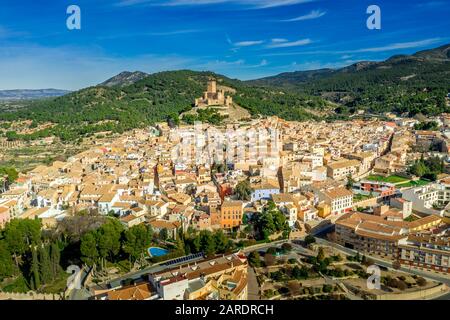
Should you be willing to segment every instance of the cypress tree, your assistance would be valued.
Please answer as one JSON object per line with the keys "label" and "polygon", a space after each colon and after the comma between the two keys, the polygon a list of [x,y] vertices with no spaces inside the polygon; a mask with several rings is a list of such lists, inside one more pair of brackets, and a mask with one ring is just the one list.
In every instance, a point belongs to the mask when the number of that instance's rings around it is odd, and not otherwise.
{"label": "cypress tree", "polygon": [[6,245],[5,241],[1,240],[0,241],[0,278],[5,277],[9,277],[13,275],[16,271],[15,265],[12,258],[12,255],[8,249],[7,245]]}
{"label": "cypress tree", "polygon": [[51,248],[50,258],[51,262],[51,269],[52,275],[54,279],[57,278],[57,277],[60,272],[61,267],[60,264],[60,252],[59,247],[57,243],[52,243]]}
{"label": "cypress tree", "polygon": [[30,272],[32,287],[35,290],[39,289],[39,288],[41,284],[40,279],[39,268],[38,253],[36,249],[33,249],[32,252],[32,260],[31,265]]}
{"label": "cypress tree", "polygon": [[39,259],[40,263],[39,266],[40,274],[40,278],[43,284],[45,284],[51,282],[53,278],[52,271],[52,267],[49,255],[49,246],[41,246],[39,250]]}

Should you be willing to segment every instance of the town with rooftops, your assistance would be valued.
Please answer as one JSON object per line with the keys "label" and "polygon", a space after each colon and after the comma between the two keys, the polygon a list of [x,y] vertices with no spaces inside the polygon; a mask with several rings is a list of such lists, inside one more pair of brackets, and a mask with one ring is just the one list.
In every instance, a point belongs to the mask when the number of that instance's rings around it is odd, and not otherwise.
{"label": "town with rooftops", "polygon": [[[450,269],[450,157],[450,115],[445,114],[429,119],[437,130],[419,130],[417,119],[386,114],[384,119],[353,119],[331,122],[289,121],[273,116],[226,122],[220,125],[202,123],[174,125],[163,121],[144,129],[135,129],[108,139],[96,139],[88,149],[67,159],[39,166],[12,179],[6,174],[0,178],[0,224],[7,247],[0,247],[2,265],[0,299],[145,300],[356,300],[449,299]],[[232,98],[217,89],[215,79],[210,79],[204,96],[195,100],[195,109],[221,104],[220,112],[225,115],[233,104]],[[25,254],[24,242],[33,241],[33,237],[41,237],[30,253]],[[378,270],[379,278],[369,285],[374,269]],[[30,271],[23,271],[21,265],[28,260]]]}

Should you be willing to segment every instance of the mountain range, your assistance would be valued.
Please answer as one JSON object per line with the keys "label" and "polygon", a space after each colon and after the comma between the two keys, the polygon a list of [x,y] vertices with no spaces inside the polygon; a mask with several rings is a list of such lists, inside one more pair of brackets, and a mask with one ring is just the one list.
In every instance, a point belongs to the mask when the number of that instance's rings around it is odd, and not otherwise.
{"label": "mountain range", "polygon": [[[385,61],[378,62],[370,61],[362,61],[340,69],[323,69],[283,73],[274,76],[247,81],[254,85],[291,86],[297,87],[303,84],[312,84],[322,79],[332,79],[337,76],[344,75],[355,77],[359,74],[363,74],[369,76],[374,76],[375,72],[381,73],[387,70],[394,69],[400,73],[394,77],[389,73],[385,73],[382,80],[394,83],[403,80],[402,77],[413,75],[416,76],[423,76],[423,70],[417,69],[421,66],[444,66],[450,62],[450,44],[437,48],[418,52],[412,55],[395,55]],[[448,75],[448,70],[441,70],[444,74]],[[414,71],[418,71],[417,73],[409,74]],[[431,69],[427,74],[431,73]]]}
{"label": "mountain range", "polygon": [[116,86],[123,87],[129,85],[130,85],[143,79],[148,76],[149,76],[149,74],[139,71],[132,72],[126,71],[124,71],[100,84],[100,86],[112,87]]}
{"label": "mountain range", "polygon": [[275,115],[288,120],[324,119],[329,120],[346,118],[361,109],[373,113],[389,112],[432,115],[450,111],[445,98],[450,89],[450,44],[435,49],[422,51],[412,55],[397,55],[380,62],[363,61],[340,69],[326,69],[285,73],[271,77],[248,81],[242,81],[209,72],[198,72],[187,70],[162,72],[153,74],[148,74],[141,72],[124,72],[98,85],[67,94],[56,98],[29,102],[28,105],[14,112],[3,112],[0,117],[7,120],[30,119],[36,122],[52,122],[57,125],[47,132],[35,134],[37,137],[47,134],[54,134],[65,140],[71,140],[100,131],[122,132],[134,128],[149,125],[155,122],[175,118],[182,113],[192,109],[194,100],[202,95],[205,90],[207,80],[212,77],[218,79],[218,85],[231,89],[235,103],[249,111],[253,115]]}

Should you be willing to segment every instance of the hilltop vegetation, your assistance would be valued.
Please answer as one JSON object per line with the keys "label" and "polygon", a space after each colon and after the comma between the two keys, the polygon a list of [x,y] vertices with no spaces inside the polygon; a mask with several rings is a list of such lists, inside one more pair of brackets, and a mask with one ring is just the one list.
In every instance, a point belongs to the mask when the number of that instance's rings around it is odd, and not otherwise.
{"label": "hilltop vegetation", "polygon": [[[410,56],[395,56],[383,62],[361,62],[339,70],[326,69],[302,72],[287,73],[272,77],[246,82],[232,79],[209,72],[180,71],[164,72],[149,75],[139,72],[124,72],[106,81],[101,85],[88,88],[56,98],[27,102],[19,108],[0,107],[0,127],[8,140],[34,140],[54,135],[65,141],[72,141],[101,132],[121,133],[127,130],[148,126],[156,122],[178,119],[179,115],[192,109],[194,99],[201,96],[206,87],[207,78],[215,77],[220,85],[231,88],[235,103],[246,109],[253,115],[275,115],[285,119],[298,121],[323,118],[325,114],[331,119],[344,119],[360,109],[377,114],[385,112],[407,113],[412,116],[417,114],[434,115],[450,111],[445,98],[450,89],[448,81],[450,77],[450,44],[433,50],[423,51]],[[51,126],[22,133],[7,129],[8,121],[33,120],[33,126],[38,129],[40,124],[51,123]],[[216,114],[206,112],[196,118],[189,116],[185,118],[189,122],[202,118],[212,123],[220,123],[222,119]],[[331,103],[338,104],[334,109],[335,113],[329,114]]]}
{"label": "hilltop vegetation", "polygon": [[413,115],[420,113],[427,115],[434,115],[444,112],[449,112],[449,108],[446,104],[445,97],[450,89],[449,83],[450,75],[450,44],[436,49],[419,52],[413,55],[399,55],[382,62],[360,62],[348,67],[336,70],[326,69],[313,71],[286,73],[272,77],[251,81],[250,84],[271,87],[281,87],[292,92],[320,96],[342,105],[337,111],[342,114],[350,114],[359,109],[364,109],[372,113],[395,112],[399,114],[406,113]]}
{"label": "hilltop vegetation", "polygon": [[97,132],[110,131],[116,133],[121,133],[127,130],[146,126],[159,121],[165,121],[174,114],[178,115],[191,109],[195,98],[200,97],[205,89],[208,77],[215,77],[220,83],[236,90],[234,97],[236,102],[241,106],[249,110],[252,114],[277,115],[293,120],[301,120],[312,117],[303,108],[321,108],[326,104],[322,99],[278,90],[270,90],[249,85],[238,80],[234,80],[208,72],[174,71],[153,74],[130,85],[109,87],[101,86],[91,87],[54,99],[34,101],[25,107],[17,111],[0,113],[0,118],[7,121],[30,119],[36,124],[50,122],[55,126],[31,134],[21,135],[11,131],[6,133],[9,140],[23,139],[32,140],[55,134],[64,141],[71,141]]}

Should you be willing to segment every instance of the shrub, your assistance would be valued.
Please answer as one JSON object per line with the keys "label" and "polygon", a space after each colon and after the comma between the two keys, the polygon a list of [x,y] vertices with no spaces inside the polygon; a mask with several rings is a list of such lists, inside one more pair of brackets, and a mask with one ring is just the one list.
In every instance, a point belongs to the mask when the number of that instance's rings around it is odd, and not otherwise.
{"label": "shrub", "polygon": [[288,243],[283,243],[281,247],[284,252],[290,252],[292,249],[292,245]]}
{"label": "shrub", "polygon": [[283,280],[284,276],[284,275],[281,271],[278,271],[270,273],[270,278],[274,280],[275,281],[279,282],[279,281]]}
{"label": "shrub", "polygon": [[261,266],[261,262],[259,253],[256,251],[249,253],[249,256],[248,260],[250,265],[254,267],[259,267]]}
{"label": "shrub", "polygon": [[289,290],[292,295],[296,295],[299,294],[300,290],[301,287],[299,282],[295,281],[290,281],[288,284],[288,286]]}
{"label": "shrub", "polygon": [[311,235],[307,235],[305,238],[305,240],[304,240],[306,245],[309,245],[316,242],[316,241],[315,237]]}
{"label": "shrub", "polygon": [[397,260],[393,262],[392,267],[397,270],[401,268],[401,265],[399,261]]}
{"label": "shrub", "polygon": [[270,298],[274,296],[274,291],[271,289],[269,289],[265,291],[264,294],[266,297]]}
{"label": "shrub", "polygon": [[266,253],[264,257],[265,265],[268,266],[273,266],[275,264],[275,260],[276,260],[274,255],[269,253]]}
{"label": "shrub", "polygon": [[408,287],[408,286],[404,281],[400,280],[398,280],[397,283],[397,288],[403,291],[407,289]]}
{"label": "shrub", "polygon": [[416,281],[417,284],[421,287],[425,286],[427,284],[427,280],[426,279],[422,277],[418,277]]}
{"label": "shrub", "polygon": [[337,262],[339,262],[343,261],[343,259],[341,255],[339,254],[332,256],[332,259]]}
{"label": "shrub", "polygon": [[333,288],[331,285],[325,284],[324,284],[322,288],[322,290],[324,293],[328,293],[332,292]]}

